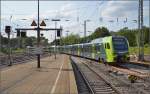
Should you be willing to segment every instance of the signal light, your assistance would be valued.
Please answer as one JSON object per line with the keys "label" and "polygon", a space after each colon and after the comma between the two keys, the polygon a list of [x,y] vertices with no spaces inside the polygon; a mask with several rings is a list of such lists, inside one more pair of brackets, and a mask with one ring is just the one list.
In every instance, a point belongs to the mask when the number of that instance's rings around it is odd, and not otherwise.
{"label": "signal light", "polygon": [[62,35],[60,33],[62,32],[59,30],[57,30],[57,37],[60,37]]}
{"label": "signal light", "polygon": [[11,31],[11,26],[5,26],[5,31],[6,33],[10,33]]}
{"label": "signal light", "polygon": [[26,32],[21,32],[21,37],[26,37]]}
{"label": "signal light", "polygon": [[20,37],[20,30],[17,30],[17,37]]}

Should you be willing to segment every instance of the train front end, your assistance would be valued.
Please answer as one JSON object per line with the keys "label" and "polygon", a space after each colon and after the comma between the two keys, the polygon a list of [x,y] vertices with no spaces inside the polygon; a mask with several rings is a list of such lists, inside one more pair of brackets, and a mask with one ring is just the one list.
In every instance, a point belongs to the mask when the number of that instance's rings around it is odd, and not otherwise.
{"label": "train front end", "polygon": [[129,45],[128,40],[124,37],[120,36],[122,37],[112,37],[113,47],[113,49],[114,61],[118,63],[127,62],[131,61],[130,60],[129,53]]}

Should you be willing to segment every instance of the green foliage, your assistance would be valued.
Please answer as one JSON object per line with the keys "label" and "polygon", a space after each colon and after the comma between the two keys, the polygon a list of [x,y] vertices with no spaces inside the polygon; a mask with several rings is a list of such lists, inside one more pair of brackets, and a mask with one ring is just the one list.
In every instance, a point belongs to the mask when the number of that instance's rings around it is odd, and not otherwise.
{"label": "green foliage", "polygon": [[36,38],[34,37],[27,37],[29,38],[25,38],[25,45],[28,46],[33,46],[36,41]]}
{"label": "green foliage", "polygon": [[[139,51],[138,47],[130,47],[129,52],[131,53],[129,54],[134,54],[138,55],[138,51]],[[146,47],[145,45],[144,50],[144,54],[146,55],[150,55],[150,49],[149,51],[150,47],[150,46]]]}
{"label": "green foliage", "polygon": [[[138,37],[139,30],[137,29],[129,29],[126,27],[115,32],[109,32],[109,30],[105,27],[99,27],[97,28],[96,28],[94,32],[90,35],[86,37],[82,37],[82,38],[78,35],[74,35],[72,34],[67,37],[60,38],[62,39],[60,40],[58,39],[55,41],[59,42],[57,41],[61,41],[61,45],[64,44],[66,45],[80,43],[84,43],[89,42],[94,39],[98,38],[113,35],[111,36],[115,35],[124,36],[128,39],[129,43],[129,44],[131,47],[138,46],[138,41],[139,35]],[[147,27],[143,27],[142,33],[143,31],[144,35],[144,44],[148,44],[149,42],[149,36],[150,38],[149,33],[149,28]],[[54,44],[54,42],[51,43]]]}
{"label": "green foliage", "polygon": [[59,40],[60,39],[54,40],[51,44],[52,45],[56,44],[55,43],[56,40],[57,46],[60,40],[60,45],[65,45],[63,44],[67,45],[72,44],[84,43],[89,42],[94,39],[97,38],[101,37],[110,36],[109,30],[107,28],[103,27],[98,27],[95,31],[95,32],[90,35],[86,37],[82,37],[82,38],[78,35],[74,35],[72,34],[66,37],[64,37]]}
{"label": "green foliage", "polygon": [[12,49],[13,53],[21,53],[25,51],[25,49],[17,48],[16,49]]}
{"label": "green foliage", "polygon": [[93,34],[94,38],[105,37],[106,36],[110,36],[109,30],[107,28],[103,27],[102,28],[98,27]]}
{"label": "green foliage", "polygon": [[61,43],[67,45],[72,44],[76,44],[80,42],[80,38],[79,35],[74,35],[72,34],[67,37],[65,37],[61,38]]}
{"label": "green foliage", "polygon": [[150,44],[145,44],[144,47],[146,48],[150,47]]}
{"label": "green foliage", "polygon": [[[125,28],[118,30],[120,31],[115,32],[111,32],[111,35],[119,35],[124,36],[128,39],[129,43],[130,46],[135,47],[133,46],[138,46],[138,40],[139,36],[138,33],[139,35],[139,30],[137,29],[128,29],[126,26]],[[143,31],[144,35],[144,44],[148,44],[149,40],[149,28],[147,27],[143,27],[142,33]]]}
{"label": "green foliage", "polygon": [[137,37],[136,39],[137,34],[136,36],[137,31],[135,30],[129,30],[128,28],[125,28],[121,29],[117,32],[114,34],[124,36],[128,39],[130,47],[131,46],[136,46],[137,44],[137,40],[136,42]]}
{"label": "green foliage", "polygon": [[110,36],[109,30],[107,28],[103,27],[98,27],[95,31],[95,32],[91,34],[91,35],[86,38],[86,40],[90,41],[97,38],[108,36]]}
{"label": "green foliage", "polygon": [[[37,39],[34,37],[19,38],[18,37],[16,38],[11,38],[10,42],[10,46],[13,51],[20,51],[24,48],[26,48],[26,46],[33,46],[37,44]],[[8,38],[0,36],[1,38],[0,42],[1,40],[0,44],[1,48],[1,52],[6,53],[8,53]],[[48,45],[48,39],[46,39],[43,37],[41,37],[41,45],[45,46]],[[21,50],[18,49],[22,48],[21,49]]]}

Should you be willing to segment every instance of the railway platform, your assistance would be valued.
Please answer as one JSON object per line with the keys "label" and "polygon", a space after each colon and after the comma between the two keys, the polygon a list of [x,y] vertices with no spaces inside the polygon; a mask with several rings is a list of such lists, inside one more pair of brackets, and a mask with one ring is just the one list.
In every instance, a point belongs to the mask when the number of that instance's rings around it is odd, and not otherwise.
{"label": "railway platform", "polygon": [[14,65],[10,67],[8,67],[1,69],[0,89],[0,94],[76,94],[78,93],[75,79],[72,67],[70,61],[69,56],[65,55],[57,55],[56,61],[54,57],[55,56],[46,57],[41,59],[41,67],[39,70],[37,67],[37,62],[36,60],[31,62]]}

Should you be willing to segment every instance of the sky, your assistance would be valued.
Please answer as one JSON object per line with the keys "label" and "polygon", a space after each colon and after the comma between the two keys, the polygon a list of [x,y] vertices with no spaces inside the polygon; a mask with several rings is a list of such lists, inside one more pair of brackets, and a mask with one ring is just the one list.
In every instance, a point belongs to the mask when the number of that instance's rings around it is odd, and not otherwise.
{"label": "sky", "polygon": [[[65,37],[67,35],[67,31],[69,31],[68,35],[69,34],[77,34],[81,36],[81,38],[84,34],[84,25],[83,25],[85,20],[89,20],[86,25],[87,35],[91,34],[97,27],[102,26],[106,27],[111,31],[116,31],[124,27],[128,27],[129,28],[134,29],[138,27],[138,24],[133,21],[138,19],[138,0],[110,0],[80,1],[48,1],[49,0],[45,1],[40,0],[40,22],[45,19],[46,27],[47,28],[55,28],[55,23],[50,20],[55,19],[60,19],[61,21],[57,23],[57,27],[63,26],[63,35],[61,36]],[[4,30],[5,26],[7,25],[11,25],[14,33],[15,29],[16,28],[28,28],[32,27],[30,26],[33,20],[37,21],[37,1],[32,0],[32,1],[26,0],[28,1],[11,1],[7,0],[9,1],[1,1],[1,19],[0,17],[1,25],[1,31],[5,37]],[[144,14],[143,12],[144,18],[144,24],[145,26],[149,26],[149,19],[150,21],[149,12],[149,0],[144,0]],[[54,40],[55,36],[55,31],[42,31],[40,32],[44,34],[44,37],[48,38],[50,42]],[[34,31],[27,31],[27,35],[30,36],[36,36],[38,32]],[[15,35],[16,34],[12,33],[12,37],[15,37]],[[68,20],[70,21],[65,21]],[[126,23],[124,22],[127,21]]]}

